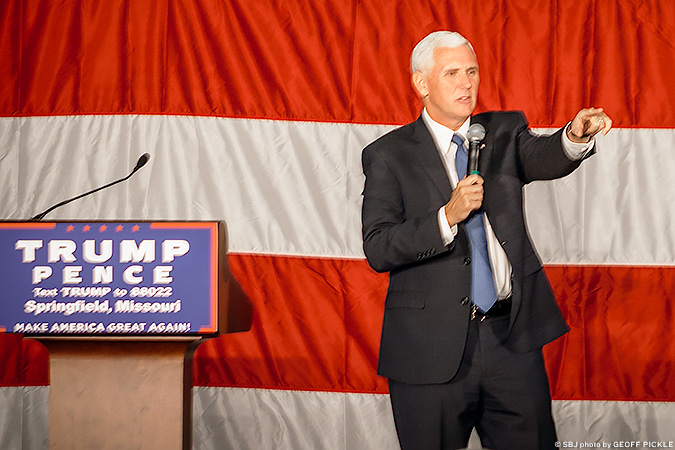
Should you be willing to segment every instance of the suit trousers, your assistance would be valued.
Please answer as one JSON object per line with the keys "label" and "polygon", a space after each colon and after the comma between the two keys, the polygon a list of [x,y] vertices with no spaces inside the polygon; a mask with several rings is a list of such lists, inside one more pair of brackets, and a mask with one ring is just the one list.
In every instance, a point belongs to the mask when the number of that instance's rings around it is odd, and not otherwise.
{"label": "suit trousers", "polygon": [[508,327],[509,316],[472,320],[469,329],[464,354],[457,374],[448,383],[417,385],[389,380],[390,395],[398,437],[402,450],[453,450],[465,448],[468,443],[472,429],[476,428],[484,448],[495,450],[532,450],[555,449],[556,434],[551,412],[550,391],[541,349],[525,353],[515,353],[504,347],[497,338],[500,327]]}

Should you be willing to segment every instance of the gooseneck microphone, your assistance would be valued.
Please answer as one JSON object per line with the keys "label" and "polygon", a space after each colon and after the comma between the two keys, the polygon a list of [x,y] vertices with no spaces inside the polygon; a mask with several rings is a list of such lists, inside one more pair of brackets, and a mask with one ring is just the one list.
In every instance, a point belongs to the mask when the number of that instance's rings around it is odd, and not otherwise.
{"label": "gooseneck microphone", "polygon": [[45,217],[48,213],[57,208],[65,205],[73,201],[107,188],[127,180],[146,164],[150,158],[150,153],[144,153],[138,160],[135,166],[129,174],[125,177],[117,180],[105,185],[56,204],[39,214],[38,214],[28,220],[31,221],[38,221]]}
{"label": "gooseneck microphone", "polygon": [[486,134],[484,126],[478,123],[472,123],[467,132],[467,137],[469,141],[468,164],[467,171],[467,175],[474,174],[479,174],[478,166],[479,152],[481,144]]}

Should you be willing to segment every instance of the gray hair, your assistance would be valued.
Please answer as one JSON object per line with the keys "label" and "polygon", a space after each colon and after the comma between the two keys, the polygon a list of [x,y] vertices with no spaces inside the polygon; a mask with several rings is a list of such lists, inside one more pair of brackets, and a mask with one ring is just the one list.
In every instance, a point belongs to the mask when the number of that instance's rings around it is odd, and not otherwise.
{"label": "gray hair", "polygon": [[474,51],[472,45],[467,39],[457,32],[443,31],[439,31],[431,33],[421,40],[415,47],[412,52],[411,59],[411,73],[418,71],[425,73],[433,67],[434,61],[434,48],[447,47],[454,48],[463,45],[468,45],[471,50]]}

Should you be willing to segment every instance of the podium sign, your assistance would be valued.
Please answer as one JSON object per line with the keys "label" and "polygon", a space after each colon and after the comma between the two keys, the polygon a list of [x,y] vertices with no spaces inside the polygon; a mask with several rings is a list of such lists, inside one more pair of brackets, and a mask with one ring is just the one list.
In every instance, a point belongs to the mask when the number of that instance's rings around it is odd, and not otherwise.
{"label": "podium sign", "polygon": [[39,336],[121,336],[125,335],[166,336],[212,335],[218,333],[219,222],[1,222],[0,228],[0,331]]}

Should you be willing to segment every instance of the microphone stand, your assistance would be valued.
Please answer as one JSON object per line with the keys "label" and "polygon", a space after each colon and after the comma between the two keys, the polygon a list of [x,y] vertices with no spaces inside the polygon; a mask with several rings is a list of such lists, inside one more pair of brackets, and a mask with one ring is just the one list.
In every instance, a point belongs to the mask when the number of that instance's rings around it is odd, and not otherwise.
{"label": "microphone stand", "polygon": [[30,218],[29,221],[38,221],[45,217],[48,213],[57,208],[65,205],[71,202],[109,187],[127,180],[137,172],[142,167],[147,163],[150,157],[150,156],[147,152],[140,157],[132,171],[125,177],[112,182],[100,187],[84,193],[72,198],[65,200]]}

